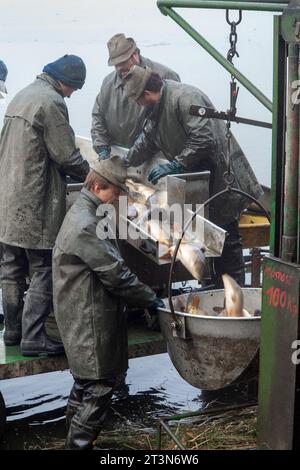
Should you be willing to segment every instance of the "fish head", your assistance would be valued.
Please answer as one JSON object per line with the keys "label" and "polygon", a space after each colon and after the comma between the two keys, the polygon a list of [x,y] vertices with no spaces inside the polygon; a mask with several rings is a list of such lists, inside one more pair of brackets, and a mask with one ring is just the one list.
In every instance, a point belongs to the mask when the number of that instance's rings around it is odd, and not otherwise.
{"label": "fish head", "polygon": [[222,278],[224,286],[225,306],[228,316],[243,317],[243,304],[244,306],[243,297],[243,293],[241,288],[233,278],[227,274],[222,274]]}
{"label": "fish head", "polygon": [[192,275],[196,279],[200,281],[202,280],[205,269],[205,254],[203,250],[198,243],[189,243],[182,242],[178,251],[178,257],[181,262],[184,266]]}

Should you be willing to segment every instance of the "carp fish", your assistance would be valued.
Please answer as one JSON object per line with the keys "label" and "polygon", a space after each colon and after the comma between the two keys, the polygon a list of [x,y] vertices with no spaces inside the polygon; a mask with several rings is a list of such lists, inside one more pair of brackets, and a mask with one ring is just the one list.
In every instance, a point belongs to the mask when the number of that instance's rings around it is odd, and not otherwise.
{"label": "carp fish", "polygon": [[[244,308],[244,301],[242,288],[240,287],[232,277],[227,274],[223,274],[222,276],[224,287],[224,307],[214,307],[209,314],[204,308],[200,308],[200,294],[191,293],[188,298],[187,303],[185,310],[186,313],[203,316],[204,315],[224,317],[249,317],[253,316]],[[254,315],[258,315],[256,312]],[[259,310],[259,314],[261,313]]]}
{"label": "carp fish", "polygon": [[203,248],[198,244],[194,242],[181,242],[178,252],[178,258],[183,265],[190,273],[196,280],[200,281],[202,280],[205,268],[205,253]]}
{"label": "carp fish", "polygon": [[128,196],[132,201],[137,202],[141,204],[147,205],[149,198],[154,195],[155,191],[155,189],[145,185],[141,183],[134,182],[134,181],[130,179],[126,179],[126,185],[128,188],[129,192]]}
{"label": "carp fish", "polygon": [[187,313],[194,315],[201,316],[207,316],[209,315],[208,311],[201,308],[200,305],[201,299],[199,294],[191,293],[188,297],[187,303],[184,311]]}
{"label": "carp fish", "polygon": [[[170,223],[168,216],[168,211],[166,210],[167,200],[167,192],[163,190],[156,191],[152,188],[128,179],[125,183],[129,189],[129,198],[132,202],[128,207],[128,218],[133,221],[147,232],[153,238],[159,242],[159,258],[162,260],[170,260],[173,255],[175,248],[177,239],[181,236],[182,230],[181,226],[175,223]],[[179,248],[177,256],[184,267],[190,272],[194,279],[201,281],[205,268],[205,255],[204,250],[196,240],[194,234],[187,229]]]}

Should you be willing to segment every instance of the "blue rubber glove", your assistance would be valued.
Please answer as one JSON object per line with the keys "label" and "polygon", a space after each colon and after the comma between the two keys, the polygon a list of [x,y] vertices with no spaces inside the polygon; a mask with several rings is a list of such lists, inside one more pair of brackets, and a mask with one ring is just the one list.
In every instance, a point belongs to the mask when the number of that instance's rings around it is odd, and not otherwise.
{"label": "blue rubber glove", "polygon": [[161,177],[171,174],[177,174],[184,173],[185,171],[184,167],[179,163],[175,160],[165,164],[156,165],[151,171],[148,177],[148,181],[151,183],[155,185]]}
{"label": "blue rubber glove", "polygon": [[110,149],[107,147],[102,147],[99,152],[98,155],[98,159],[101,160],[105,160],[109,158],[110,156]]}
{"label": "blue rubber glove", "polygon": [[127,158],[128,152],[127,150],[126,154],[124,154],[121,158],[125,167],[127,168],[130,167],[130,163],[128,157]]}
{"label": "blue rubber glove", "polygon": [[165,305],[161,298],[156,297],[156,298],[153,303],[146,311],[145,316],[146,324],[149,329],[153,331],[160,331],[160,328],[158,314],[157,308],[165,308]]}
{"label": "blue rubber glove", "polygon": [[163,300],[158,297],[156,297],[152,305],[148,308],[150,315],[155,314],[157,313],[157,309],[160,308],[165,308],[165,304],[164,304]]}

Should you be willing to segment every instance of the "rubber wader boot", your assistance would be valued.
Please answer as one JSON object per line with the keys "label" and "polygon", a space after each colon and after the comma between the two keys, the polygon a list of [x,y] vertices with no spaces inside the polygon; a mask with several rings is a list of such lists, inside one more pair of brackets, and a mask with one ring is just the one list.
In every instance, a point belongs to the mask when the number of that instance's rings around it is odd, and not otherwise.
{"label": "rubber wader boot", "polygon": [[67,404],[66,415],[66,420],[65,425],[66,423],[66,429],[68,433],[70,426],[73,417],[76,413],[79,405],[73,405],[69,403]]}
{"label": "rubber wader boot", "polygon": [[51,271],[41,271],[34,275],[30,283],[30,287],[27,293],[23,310],[21,351],[24,356],[50,355],[50,356],[62,354],[64,353],[63,343],[47,336],[45,329],[45,322],[49,314],[52,310],[52,286]]}
{"label": "rubber wader boot", "polygon": [[94,431],[85,429],[77,425],[72,421],[71,422],[67,436],[65,446],[65,450],[92,450],[96,441],[99,432]]}
{"label": "rubber wader boot", "polygon": [[24,283],[19,283],[11,281],[10,282],[6,282],[2,281],[2,301],[5,324],[4,336],[3,336],[5,345],[10,346],[19,345],[21,340],[22,334],[22,316],[24,303],[23,301],[24,293],[26,286]]}
{"label": "rubber wader boot", "polygon": [[[84,380],[76,379],[70,394],[68,402],[69,410],[67,407],[67,426],[70,421],[65,447],[67,449],[87,450],[92,449],[100,432],[108,410],[110,406],[113,392],[115,385],[115,379],[99,381],[89,380]],[[73,407],[77,407],[77,411],[73,414],[74,410]]]}
{"label": "rubber wader boot", "polygon": [[82,402],[84,390],[84,384],[85,382],[79,380],[75,380],[68,399],[66,411],[66,429],[68,433],[70,425],[73,417],[77,412]]}

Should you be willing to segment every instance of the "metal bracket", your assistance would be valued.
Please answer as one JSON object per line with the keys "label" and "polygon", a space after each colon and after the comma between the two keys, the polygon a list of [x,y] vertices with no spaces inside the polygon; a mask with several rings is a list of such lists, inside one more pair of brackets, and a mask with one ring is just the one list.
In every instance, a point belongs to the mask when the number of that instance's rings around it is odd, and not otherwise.
{"label": "metal bracket", "polygon": [[186,324],[186,320],[185,316],[178,316],[177,314],[176,319],[176,323],[174,320],[171,325],[171,326],[173,329],[173,337],[175,337],[188,340],[189,339],[191,339],[191,336],[187,333]]}
{"label": "metal bracket", "polygon": [[213,118],[227,121],[229,120],[233,122],[251,125],[261,127],[272,129],[272,124],[264,122],[236,116],[231,113],[220,112],[216,111],[212,108],[205,107],[203,106],[191,105],[189,112],[190,115],[204,117],[209,118]]}

